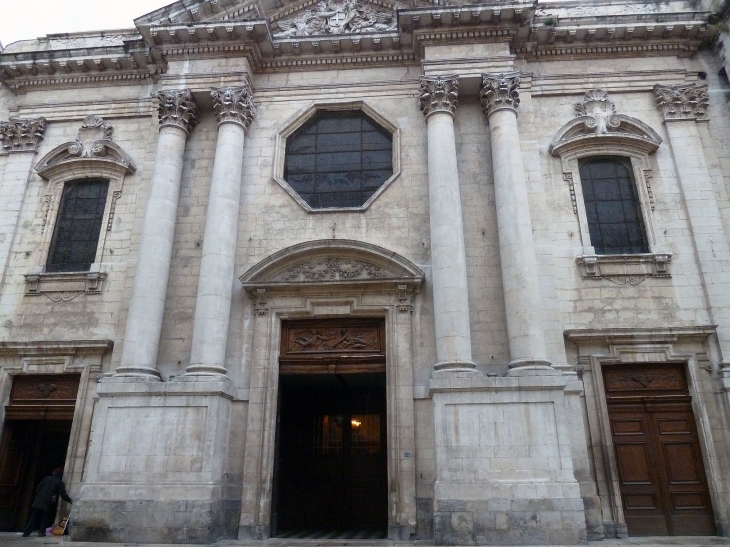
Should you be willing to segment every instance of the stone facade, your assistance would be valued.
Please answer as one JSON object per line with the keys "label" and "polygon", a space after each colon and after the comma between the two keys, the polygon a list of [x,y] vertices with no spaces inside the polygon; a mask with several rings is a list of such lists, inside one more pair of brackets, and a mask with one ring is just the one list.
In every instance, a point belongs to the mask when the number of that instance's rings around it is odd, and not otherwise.
{"label": "stone facade", "polygon": [[[730,154],[730,84],[725,66],[727,8],[717,2],[625,0],[435,2],[411,0],[301,2],[184,0],[140,17],[131,30],[54,35],[7,45],[0,53],[0,419],[5,421],[14,379],[22,375],[81,374],[64,472],[74,504],[72,533],[75,540],[192,543],[228,537],[264,539],[276,533],[273,525],[279,352],[283,320],[366,317],[383,319],[386,342],[388,537],[433,539],[438,544],[573,544],[631,533],[603,377],[613,367],[684,366],[716,533],[730,537]],[[361,111],[393,139],[392,174],[362,206],[315,209],[286,180],[286,141],[320,112]],[[624,157],[632,175],[648,252],[605,254],[592,241],[580,170],[587,157]],[[66,182],[91,178],[110,181],[95,257],[87,272],[46,272]]]}

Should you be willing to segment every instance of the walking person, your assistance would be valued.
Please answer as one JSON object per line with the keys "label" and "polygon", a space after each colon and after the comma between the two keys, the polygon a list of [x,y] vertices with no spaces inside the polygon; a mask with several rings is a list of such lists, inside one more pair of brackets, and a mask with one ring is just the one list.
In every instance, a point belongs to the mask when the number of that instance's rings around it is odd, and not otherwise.
{"label": "walking person", "polygon": [[32,531],[37,530],[40,536],[45,536],[46,523],[54,519],[59,496],[70,504],[74,503],[68,495],[62,477],[64,469],[60,467],[55,469],[51,475],[44,478],[37,487],[35,497],[31,507],[31,511],[28,522],[23,532],[22,537],[29,537]]}

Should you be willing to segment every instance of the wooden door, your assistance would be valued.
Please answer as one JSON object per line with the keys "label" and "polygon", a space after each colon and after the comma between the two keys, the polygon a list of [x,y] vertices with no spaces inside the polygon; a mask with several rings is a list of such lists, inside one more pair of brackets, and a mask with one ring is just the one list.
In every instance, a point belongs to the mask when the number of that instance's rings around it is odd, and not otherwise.
{"label": "wooden door", "polygon": [[634,367],[605,367],[604,377],[611,429],[618,469],[622,501],[629,535],[639,536],[662,535],[715,535],[714,518],[683,365],[641,365]]}

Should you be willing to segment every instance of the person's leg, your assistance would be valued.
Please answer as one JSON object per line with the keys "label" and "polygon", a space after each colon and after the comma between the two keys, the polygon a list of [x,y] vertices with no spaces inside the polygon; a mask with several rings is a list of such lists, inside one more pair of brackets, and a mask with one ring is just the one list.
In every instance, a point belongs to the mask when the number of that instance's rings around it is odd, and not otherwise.
{"label": "person's leg", "polygon": [[28,537],[32,531],[36,530],[42,522],[43,515],[43,511],[32,507],[27,524],[23,532],[23,537]]}

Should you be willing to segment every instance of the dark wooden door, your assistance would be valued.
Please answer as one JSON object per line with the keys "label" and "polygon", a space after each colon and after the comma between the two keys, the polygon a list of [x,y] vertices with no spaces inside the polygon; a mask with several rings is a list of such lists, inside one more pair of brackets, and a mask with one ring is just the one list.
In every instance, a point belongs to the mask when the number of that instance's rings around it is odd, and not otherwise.
{"label": "dark wooden door", "polygon": [[280,379],[280,407],[275,488],[275,509],[272,522],[275,534],[284,535],[294,532],[330,532],[367,531],[370,537],[387,534],[387,476],[385,373],[357,373],[353,374],[304,374],[282,375]]}
{"label": "dark wooden door", "polygon": [[629,535],[639,536],[662,535],[715,535],[714,518],[693,414],[683,365],[643,365],[639,367],[606,367],[604,374],[610,422],[617,463],[623,507]]}

